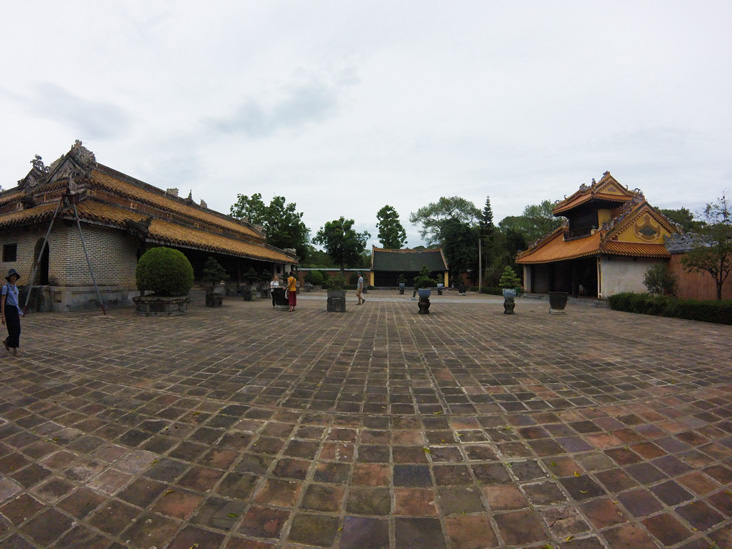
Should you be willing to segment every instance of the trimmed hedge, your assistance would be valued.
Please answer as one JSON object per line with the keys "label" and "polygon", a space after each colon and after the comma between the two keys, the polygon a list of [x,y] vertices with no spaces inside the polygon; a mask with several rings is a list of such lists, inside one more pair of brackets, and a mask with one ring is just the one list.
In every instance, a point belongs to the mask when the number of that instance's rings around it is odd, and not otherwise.
{"label": "trimmed hedge", "polygon": [[193,269],[189,261],[183,253],[175,249],[164,247],[156,247],[147,251],[140,257],[136,269],[136,282],[139,291],[150,291],[159,296],[171,297],[186,296],[193,285],[194,279]]}
{"label": "trimmed hedge", "polygon": [[721,301],[717,300],[682,300],[677,298],[659,295],[625,292],[608,297],[608,303],[613,310],[669,317],[732,325],[732,300]]}
{"label": "trimmed hedge", "polygon": [[310,271],[305,274],[305,282],[309,282],[310,284],[317,285],[323,285],[324,281],[323,274],[319,271]]}

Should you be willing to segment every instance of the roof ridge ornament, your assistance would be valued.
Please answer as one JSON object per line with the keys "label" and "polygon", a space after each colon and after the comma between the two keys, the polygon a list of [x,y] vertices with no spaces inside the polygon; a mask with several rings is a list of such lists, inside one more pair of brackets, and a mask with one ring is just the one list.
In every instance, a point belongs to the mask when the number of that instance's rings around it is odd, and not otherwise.
{"label": "roof ridge ornament", "polygon": [[82,140],[76,140],[69,152],[70,157],[79,164],[79,166],[86,170],[96,168],[97,164],[94,153],[85,147],[83,145]]}

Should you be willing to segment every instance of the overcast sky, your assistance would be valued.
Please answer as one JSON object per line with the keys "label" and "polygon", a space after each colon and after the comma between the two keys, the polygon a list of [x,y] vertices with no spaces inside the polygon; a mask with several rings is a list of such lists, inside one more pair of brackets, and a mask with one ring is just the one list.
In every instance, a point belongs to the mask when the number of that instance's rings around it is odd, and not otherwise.
{"label": "overcast sky", "polygon": [[544,199],[559,200],[608,170],[625,186],[642,189],[651,205],[663,208],[689,207],[694,212],[732,187],[732,1],[505,2],[491,1],[158,1],[3,1],[0,5],[0,185],[7,190],[30,170],[29,161],[38,153],[48,165],[80,138],[101,163],[163,189],[174,186],[226,214],[239,194],[261,193],[267,203],[276,194],[296,203],[313,235],[325,222],[344,215],[372,234],[371,244],[377,244],[376,212],[387,203],[396,208],[407,231],[409,246],[421,244],[417,227],[409,223],[409,213],[443,196],[463,196],[481,207],[490,195],[496,222]]}

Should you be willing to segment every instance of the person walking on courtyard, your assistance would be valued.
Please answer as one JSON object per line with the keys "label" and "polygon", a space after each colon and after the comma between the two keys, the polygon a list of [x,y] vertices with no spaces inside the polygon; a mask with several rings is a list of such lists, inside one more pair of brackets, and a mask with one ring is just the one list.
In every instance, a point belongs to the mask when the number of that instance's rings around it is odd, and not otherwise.
{"label": "person walking on courtyard", "polygon": [[20,276],[16,270],[11,268],[5,278],[8,282],[2,287],[2,295],[0,299],[0,311],[2,318],[2,324],[6,325],[9,336],[2,342],[7,352],[12,348],[14,356],[20,355],[19,348],[20,344],[19,340],[21,331],[20,318],[23,314],[19,307],[18,298],[19,292],[16,283]]}
{"label": "person walking on courtyard", "polygon": [[270,291],[272,302],[272,306],[275,307],[275,297],[274,290],[275,288],[279,288],[279,278],[277,274],[275,274],[270,282]]}
{"label": "person walking on courtyard", "polygon": [[356,295],[358,299],[358,305],[360,305],[366,301],[362,297],[362,296],[364,285],[364,281],[361,273],[359,271],[358,275],[358,279],[357,286]]}
{"label": "person walking on courtyard", "polygon": [[289,276],[287,280],[287,285],[289,309],[290,312],[294,311],[296,306],[297,280],[294,275],[294,271],[291,271]]}

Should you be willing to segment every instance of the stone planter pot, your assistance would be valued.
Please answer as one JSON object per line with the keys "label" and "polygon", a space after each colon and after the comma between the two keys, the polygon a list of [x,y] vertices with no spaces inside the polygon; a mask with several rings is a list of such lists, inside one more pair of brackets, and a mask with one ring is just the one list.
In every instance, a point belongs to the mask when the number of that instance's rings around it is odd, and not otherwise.
{"label": "stone planter pot", "polygon": [[431,294],[431,288],[418,288],[419,298],[418,307],[419,309],[418,314],[430,314],[429,309],[431,304],[429,298]]}
{"label": "stone planter pot", "polygon": [[460,295],[465,295],[467,291],[467,286],[463,285],[458,285],[457,288]]}
{"label": "stone planter pot", "polygon": [[550,313],[563,313],[567,303],[568,296],[568,292],[549,292],[550,306]]}
{"label": "stone planter pot", "polygon": [[289,303],[287,298],[285,294],[285,288],[280,287],[276,287],[271,290],[272,298],[272,303],[273,307],[277,310],[289,310]]}
{"label": "stone planter pot", "polygon": [[399,283],[399,295],[404,295],[405,287],[405,283]]}
{"label": "stone planter pot", "polygon": [[223,297],[221,294],[210,291],[212,292],[207,291],[205,298],[205,303],[207,307],[218,307],[222,306]]}
{"label": "stone planter pot", "polygon": [[328,289],[327,292],[327,312],[346,312],[346,290],[336,290]]}
{"label": "stone planter pot", "polygon": [[132,298],[136,306],[135,313],[144,316],[179,316],[187,314],[187,308],[189,301],[188,296],[176,297],[142,296],[137,296]]}
{"label": "stone planter pot", "polygon": [[517,290],[514,288],[503,288],[504,304],[504,314],[514,314],[515,302],[515,298],[517,294]]}

